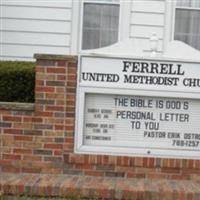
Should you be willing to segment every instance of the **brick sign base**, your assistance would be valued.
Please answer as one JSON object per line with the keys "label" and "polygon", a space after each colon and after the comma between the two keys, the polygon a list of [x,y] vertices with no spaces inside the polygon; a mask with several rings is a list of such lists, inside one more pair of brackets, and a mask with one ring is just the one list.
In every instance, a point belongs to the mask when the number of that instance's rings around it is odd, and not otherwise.
{"label": "brick sign base", "polygon": [[200,181],[200,160],[186,159],[177,159],[136,157],[115,156],[99,155],[82,155],[74,153],[74,137],[75,115],[77,61],[77,57],[70,56],[36,55],[37,62],[36,67],[35,104],[0,103],[0,170],[1,174],[12,173],[20,174],[24,173],[66,175],[80,175],[97,177],[128,178],[134,178],[147,180],[191,181],[196,182]]}

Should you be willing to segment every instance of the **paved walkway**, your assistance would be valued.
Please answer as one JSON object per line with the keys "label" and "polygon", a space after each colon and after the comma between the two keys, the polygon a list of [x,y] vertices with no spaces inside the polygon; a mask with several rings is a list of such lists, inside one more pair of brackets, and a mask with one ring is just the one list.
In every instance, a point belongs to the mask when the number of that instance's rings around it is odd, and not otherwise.
{"label": "paved walkway", "polygon": [[58,196],[63,197],[67,196],[74,197],[78,199],[80,197],[97,198],[97,197],[107,199],[121,199],[144,200],[200,200],[200,183],[196,182],[188,181],[158,180],[136,179],[114,178],[110,178],[86,176],[64,175],[24,174],[14,174],[2,173],[0,176],[0,191],[6,194],[14,194],[44,196]]}

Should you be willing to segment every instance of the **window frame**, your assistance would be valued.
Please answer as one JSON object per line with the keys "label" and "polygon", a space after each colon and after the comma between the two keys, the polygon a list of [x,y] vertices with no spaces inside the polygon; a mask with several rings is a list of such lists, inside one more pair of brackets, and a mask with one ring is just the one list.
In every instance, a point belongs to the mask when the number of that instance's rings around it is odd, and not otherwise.
{"label": "window frame", "polygon": [[[195,7],[181,6],[177,6],[177,0],[175,0],[172,4],[172,18],[173,16],[172,20],[173,18],[172,22],[171,35],[172,40],[175,40],[175,21],[176,13],[176,9],[185,10],[190,10],[199,11],[200,13],[200,8],[196,7],[195,9]],[[195,48],[190,45],[191,44],[186,44],[193,48]],[[200,50],[196,49],[196,50],[200,51]]]}
{"label": "window frame", "polygon": [[[96,0],[81,0],[80,3],[81,3],[80,8],[80,23],[79,39],[78,52],[81,53],[88,50],[93,50],[91,49],[82,49],[82,45],[83,29],[83,23],[84,5],[86,3],[92,3],[101,4],[106,5],[104,4],[113,5],[119,5],[119,19],[118,34],[118,38],[117,42],[121,41],[122,39],[130,37],[129,36],[130,18],[130,3],[133,1],[128,1],[124,4],[123,5],[123,0],[119,0],[118,2],[112,1],[109,2],[105,0],[100,1]],[[123,23],[122,25],[122,21],[126,21],[126,23]],[[99,48],[103,48],[105,47],[101,47]],[[126,9],[129,8],[129,10]],[[124,20],[125,19],[127,20]]]}

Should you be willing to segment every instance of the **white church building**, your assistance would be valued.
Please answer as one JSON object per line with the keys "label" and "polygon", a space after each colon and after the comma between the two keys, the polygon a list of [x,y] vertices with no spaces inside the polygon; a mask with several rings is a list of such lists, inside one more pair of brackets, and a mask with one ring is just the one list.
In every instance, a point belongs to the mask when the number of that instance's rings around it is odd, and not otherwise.
{"label": "white church building", "polygon": [[150,40],[153,34],[157,38],[158,42],[157,52],[161,54],[165,51],[169,42],[173,40],[179,40],[188,44],[196,49],[200,50],[200,0],[33,0],[0,0],[0,60],[33,60],[34,53],[51,54],[55,54],[76,55],[89,49],[95,49],[108,46],[121,41],[131,38],[137,48],[141,49],[143,53],[147,54],[151,51]]}

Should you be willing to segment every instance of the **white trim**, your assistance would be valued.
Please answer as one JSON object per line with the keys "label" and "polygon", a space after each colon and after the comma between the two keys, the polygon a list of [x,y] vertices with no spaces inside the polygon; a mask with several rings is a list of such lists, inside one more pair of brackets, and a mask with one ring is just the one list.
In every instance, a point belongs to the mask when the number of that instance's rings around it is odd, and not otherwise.
{"label": "white trim", "polygon": [[184,7],[176,6],[176,9],[189,10],[191,10],[200,11],[200,8],[198,7]]}
{"label": "white trim", "polygon": [[119,24],[119,29],[118,38],[118,42],[127,38],[129,38],[130,32],[130,27],[131,15],[132,1],[129,0],[125,2],[122,0],[120,0],[120,7]]}
{"label": "white trim", "polygon": [[172,41],[174,37],[173,35],[175,34],[173,34],[175,23],[174,24],[175,20],[175,7],[176,1],[166,1],[165,4],[165,25],[164,34],[163,51],[165,52],[167,48],[167,44],[171,41]]}
{"label": "white trim", "polygon": [[171,28],[172,26],[171,35],[171,40],[174,40],[174,36],[175,26],[175,20],[176,6],[176,1],[174,1],[172,5],[172,24]]}
{"label": "white trim", "polygon": [[82,34],[83,30],[82,32],[83,28],[83,9],[84,5],[83,7],[84,2],[83,1],[85,0],[81,0],[79,1],[80,3],[80,10],[79,14],[80,12],[79,21],[80,22],[79,25],[78,40],[78,53],[81,53],[83,51],[82,48]]}
{"label": "white trim", "polygon": [[[111,58],[116,59],[114,58],[122,59],[126,58],[127,59],[137,59],[150,60],[167,61],[165,62],[171,61],[176,62],[195,63],[200,63],[200,51],[199,51],[184,43],[180,41],[171,41],[167,47],[169,47],[168,48],[165,54],[162,54],[162,56],[159,55],[155,57],[146,56],[139,50],[134,47],[136,46],[137,48],[138,44],[139,43],[134,43],[131,38],[126,41],[120,42],[119,44],[111,45],[111,46],[95,50],[96,51],[86,51],[81,54],[82,56],[87,57],[107,58]],[[187,52],[187,56],[183,55],[183,50]],[[178,51],[178,57],[177,55],[176,51],[177,53]]]}
{"label": "white trim", "polygon": [[77,79],[76,102],[76,106],[75,121],[75,133],[74,148],[74,152],[76,152],[76,149],[80,149],[80,148],[82,144],[82,134],[81,137],[78,133],[84,134],[83,133],[83,129],[82,131],[83,126],[80,126],[80,120],[82,121],[81,124],[83,124],[83,109],[79,109],[82,108],[84,108],[85,102],[85,97],[81,95],[85,94],[82,91],[81,93],[81,88],[79,87],[81,71],[81,57],[79,54],[78,61]]}
{"label": "white trim", "polygon": [[[84,116],[84,110],[83,108],[85,107],[85,93],[81,91],[83,90],[80,88],[78,88],[76,109],[76,118],[75,135],[75,139],[76,137],[75,141],[74,150],[76,153],[76,149],[80,149],[83,144],[83,139],[82,141],[83,136],[83,132]],[[82,109],[80,109],[81,107]],[[82,101],[79,101],[80,100]]]}
{"label": "white trim", "polygon": [[72,14],[71,31],[71,43],[70,54],[72,54],[76,55],[78,51],[79,47],[79,41],[80,37],[79,36],[80,28],[79,23],[80,25],[80,19],[79,15],[81,8],[80,10],[81,1],[72,1]]}
{"label": "white trim", "polygon": [[121,0],[115,1],[109,1],[103,0],[105,1],[91,0],[82,0],[83,3],[89,3],[102,4],[116,5],[118,5],[120,1]]}

